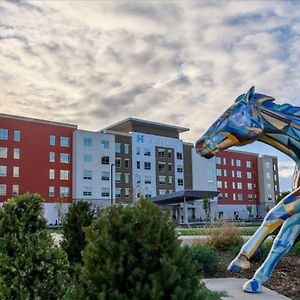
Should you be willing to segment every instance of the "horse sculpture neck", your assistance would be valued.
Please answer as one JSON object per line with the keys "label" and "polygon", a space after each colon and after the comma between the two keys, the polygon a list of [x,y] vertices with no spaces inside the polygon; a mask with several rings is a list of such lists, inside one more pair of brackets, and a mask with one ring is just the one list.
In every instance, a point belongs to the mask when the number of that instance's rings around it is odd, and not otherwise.
{"label": "horse sculpture neck", "polygon": [[271,101],[267,101],[261,104],[260,110],[264,125],[263,132],[259,140],[276,148],[290,157],[295,161],[298,166],[300,166],[300,107],[285,104],[283,105],[279,105]]}

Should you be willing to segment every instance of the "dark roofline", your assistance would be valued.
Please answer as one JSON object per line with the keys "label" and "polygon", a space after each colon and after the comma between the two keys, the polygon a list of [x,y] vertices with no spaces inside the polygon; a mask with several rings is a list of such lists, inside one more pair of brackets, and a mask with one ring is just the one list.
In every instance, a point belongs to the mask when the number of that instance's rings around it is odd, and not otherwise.
{"label": "dark roofline", "polygon": [[189,131],[189,128],[177,126],[175,125],[166,124],[152,121],[145,120],[137,118],[129,117],[111,125],[104,128],[100,131],[110,130],[114,127],[130,121],[134,124],[135,124],[157,128],[163,129],[165,130],[174,131],[179,133],[183,133],[184,132]]}

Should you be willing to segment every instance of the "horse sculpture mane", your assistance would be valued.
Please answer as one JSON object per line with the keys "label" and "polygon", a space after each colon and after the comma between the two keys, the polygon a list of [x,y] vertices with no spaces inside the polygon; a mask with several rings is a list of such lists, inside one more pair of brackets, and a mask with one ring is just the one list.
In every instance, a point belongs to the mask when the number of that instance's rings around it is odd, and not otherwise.
{"label": "horse sculpture mane", "polygon": [[278,227],[282,225],[281,229],[274,242],[269,255],[263,264],[256,272],[253,278],[244,284],[243,290],[247,292],[254,293],[260,293],[262,290],[262,283],[269,279],[276,265],[280,260],[292,247],[296,239],[300,232],[300,107],[289,104],[277,104],[273,102],[275,98],[261,94],[255,93],[253,86],[247,93],[239,96],[231,107],[217,120],[213,124],[202,137],[196,141],[195,146],[196,151],[202,156],[209,159],[214,156],[220,151],[224,150],[233,146],[242,146],[256,141],[260,141],[268,144],[283,152],[295,161],[296,165],[293,181],[293,191],[289,194],[268,212],[262,224],[255,233],[245,244],[242,248],[239,254],[228,267],[228,271],[237,270],[241,270],[250,268],[250,259],[266,238],[270,234]]}

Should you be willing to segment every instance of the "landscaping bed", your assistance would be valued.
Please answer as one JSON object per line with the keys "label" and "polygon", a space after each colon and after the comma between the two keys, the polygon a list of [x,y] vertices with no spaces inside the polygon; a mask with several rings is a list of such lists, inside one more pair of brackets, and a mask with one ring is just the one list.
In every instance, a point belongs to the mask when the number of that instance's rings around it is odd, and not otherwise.
{"label": "landscaping bed", "polygon": [[[291,253],[283,257],[280,263],[276,267],[270,280],[265,283],[264,282],[264,286],[269,288],[294,300],[300,300],[300,256]],[[242,272],[227,272],[226,270],[232,258],[231,254],[224,253],[224,255],[222,254],[218,267],[217,271],[212,277],[218,278],[233,277],[242,278],[246,278],[250,279],[254,274],[257,269],[261,264],[261,262],[252,262],[250,270],[246,270]]]}

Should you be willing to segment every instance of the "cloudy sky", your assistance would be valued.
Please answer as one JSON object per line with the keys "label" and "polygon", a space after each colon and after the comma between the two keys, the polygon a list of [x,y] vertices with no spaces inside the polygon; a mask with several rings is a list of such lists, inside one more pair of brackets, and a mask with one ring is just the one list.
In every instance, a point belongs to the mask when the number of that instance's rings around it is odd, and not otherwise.
{"label": "cloudy sky", "polygon": [[[182,135],[182,139],[193,142],[237,97],[255,84],[257,92],[272,95],[278,103],[288,102],[299,106],[300,90],[300,2],[293,1],[133,1],[0,1],[0,112],[78,124],[80,129],[97,130],[129,116],[174,124],[191,128],[190,132]],[[261,153],[278,155],[280,160],[281,189],[289,189],[293,163],[282,154],[258,142],[246,149]]]}

